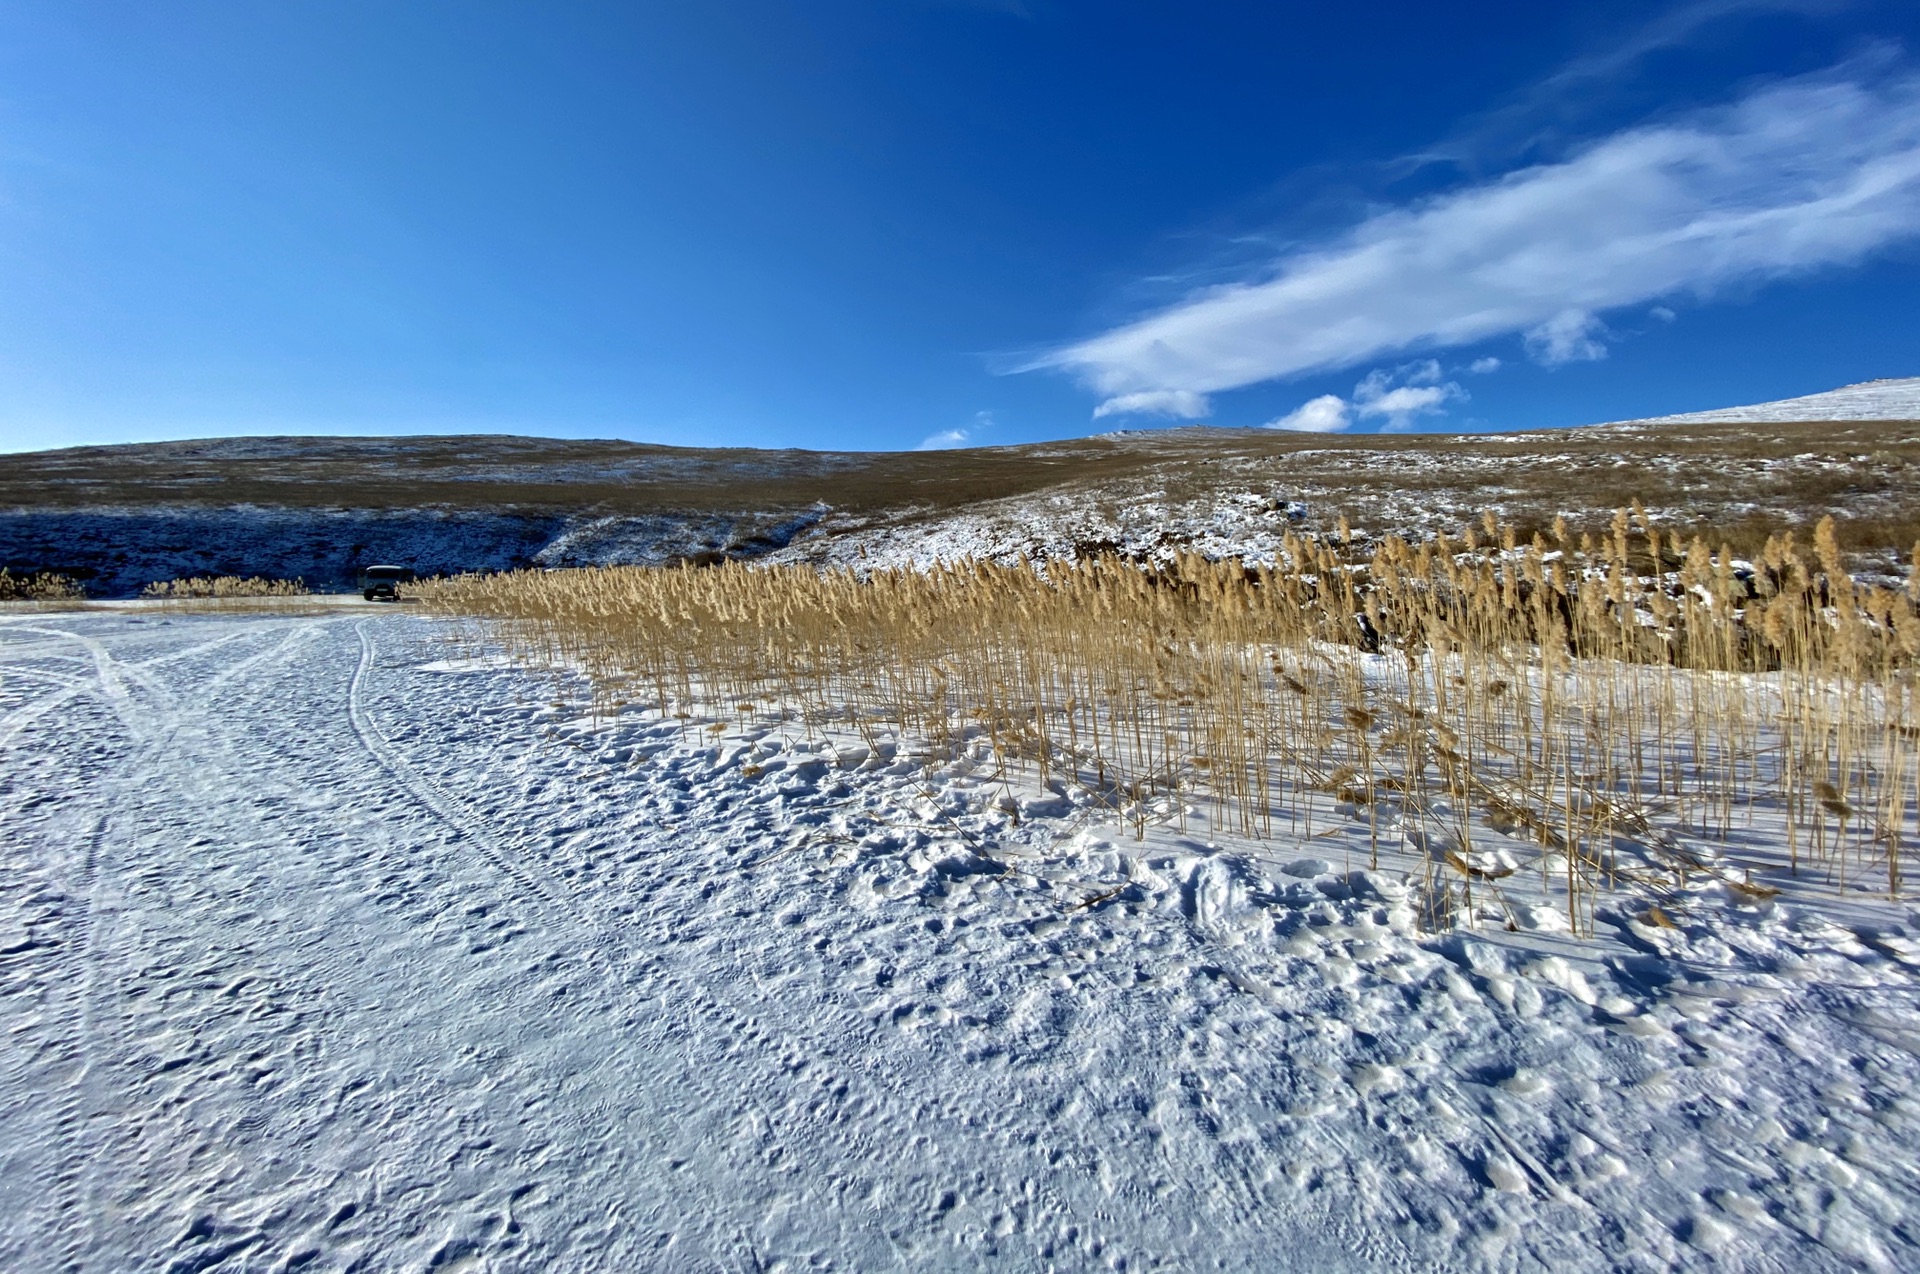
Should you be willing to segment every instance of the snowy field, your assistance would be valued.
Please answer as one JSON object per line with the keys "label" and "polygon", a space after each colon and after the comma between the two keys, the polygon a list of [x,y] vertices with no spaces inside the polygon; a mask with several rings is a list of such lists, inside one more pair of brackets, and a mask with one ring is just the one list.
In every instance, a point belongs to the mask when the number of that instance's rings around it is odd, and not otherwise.
{"label": "snowy field", "polygon": [[0,770],[7,806],[0,889],[0,1268],[100,1270],[1499,1269],[1911,1269],[1920,1266],[1920,918],[1907,905],[1806,894],[1750,906],[1703,889],[1668,928],[1644,926],[1624,898],[1588,943],[1541,931],[1418,935],[1396,872],[1364,873],[1364,823],[1255,843],[1209,833],[1202,816],[1134,838],[1069,795],[987,782],[981,749],[934,757],[808,737],[790,722],[681,723],[638,712],[594,718],[577,683],[461,656],[441,622],[402,613],[186,615],[132,608],[0,617]]}

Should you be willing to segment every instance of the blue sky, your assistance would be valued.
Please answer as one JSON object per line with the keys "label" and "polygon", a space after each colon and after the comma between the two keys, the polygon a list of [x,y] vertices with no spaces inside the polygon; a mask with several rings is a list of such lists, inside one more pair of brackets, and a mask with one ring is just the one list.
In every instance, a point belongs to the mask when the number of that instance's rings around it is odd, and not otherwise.
{"label": "blue sky", "polygon": [[1920,5],[1832,0],[1658,4],[1181,4],[1099,0],[702,0],[698,3],[0,2],[0,450],[241,433],[512,432],[718,445],[885,449],[1005,443],[1188,421],[1358,430],[1521,428],[1694,410],[1920,370]]}

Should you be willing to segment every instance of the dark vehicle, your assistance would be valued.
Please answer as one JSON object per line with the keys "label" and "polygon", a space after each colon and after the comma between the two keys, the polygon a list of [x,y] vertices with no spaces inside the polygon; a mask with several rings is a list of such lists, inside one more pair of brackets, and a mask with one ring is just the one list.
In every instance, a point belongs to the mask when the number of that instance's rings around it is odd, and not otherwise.
{"label": "dark vehicle", "polygon": [[397,585],[415,583],[415,572],[410,568],[391,565],[372,565],[362,568],[359,574],[359,586],[366,601],[380,600],[397,601]]}

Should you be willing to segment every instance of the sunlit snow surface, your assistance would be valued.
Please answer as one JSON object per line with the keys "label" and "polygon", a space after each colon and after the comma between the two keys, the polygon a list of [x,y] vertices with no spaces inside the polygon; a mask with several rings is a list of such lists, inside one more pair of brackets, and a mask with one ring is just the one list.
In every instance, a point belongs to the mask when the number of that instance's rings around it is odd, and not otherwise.
{"label": "sunlit snow surface", "polygon": [[1836,421],[1920,420],[1920,378],[1874,380],[1810,395],[1750,405],[1663,416],[1630,423],[1647,424]]}
{"label": "sunlit snow surface", "polygon": [[1416,935],[1396,872],[1365,873],[1366,830],[1348,820],[1254,842],[1162,826],[1139,842],[1069,794],[994,782],[983,745],[931,758],[807,735],[791,722],[682,723],[635,710],[596,720],[576,685],[452,649],[444,627],[394,611],[326,616],[176,616],[132,610],[0,619],[0,854],[0,1269],[1096,1269],[1899,1269],[1920,1265],[1920,1036],[1913,912],[1895,903],[1740,906],[1702,891],[1676,931],[1606,923],[1592,944],[1541,932]]}

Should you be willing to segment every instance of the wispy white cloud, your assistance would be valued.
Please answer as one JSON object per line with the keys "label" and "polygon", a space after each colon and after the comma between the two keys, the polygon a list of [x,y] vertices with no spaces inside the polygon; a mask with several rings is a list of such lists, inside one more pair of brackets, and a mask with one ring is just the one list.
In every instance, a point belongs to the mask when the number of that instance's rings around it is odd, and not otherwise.
{"label": "wispy white cloud", "polygon": [[1211,413],[1210,403],[1205,395],[1185,390],[1150,390],[1116,395],[1101,402],[1092,413],[1095,419],[1111,415],[1132,414],[1160,415],[1181,419],[1203,419]]}
{"label": "wispy white cloud", "polygon": [[1444,404],[1454,396],[1447,392],[1448,386],[1433,386],[1421,387],[1403,386],[1386,392],[1371,400],[1360,401],[1356,404],[1363,416],[1379,416],[1385,418],[1385,428],[1392,430],[1410,429],[1417,417],[1444,413]]}
{"label": "wispy white cloud", "polygon": [[1257,277],[1206,289],[1169,308],[1043,356],[1027,366],[1071,371],[1105,399],[1096,415],[1145,410],[1194,418],[1205,413],[1207,394],[1296,374],[1348,366],[1400,350],[1455,347],[1505,335],[1524,334],[1532,356],[1550,364],[1600,356],[1606,332],[1598,316],[1610,309],[1856,262],[1887,245],[1920,234],[1920,78],[1907,74],[1872,80],[1856,69],[1764,87],[1730,106],[1618,133],[1565,158],[1368,218],[1333,240],[1282,256]]}
{"label": "wispy white cloud", "polygon": [[1503,365],[1500,358],[1493,356],[1485,356],[1474,360],[1469,364],[1467,369],[1470,373],[1483,375],[1495,372]]}
{"label": "wispy white cloud", "polygon": [[1424,359],[1392,369],[1374,369],[1356,385],[1350,401],[1333,394],[1321,395],[1267,424],[1267,428],[1311,432],[1333,432],[1345,430],[1365,420],[1378,419],[1384,431],[1410,430],[1421,416],[1444,415],[1448,403],[1465,400],[1469,395],[1457,382],[1442,381],[1438,362]]}
{"label": "wispy white cloud", "polygon": [[1464,119],[1452,136],[1390,164],[1404,173],[1434,162],[1462,165],[1467,171],[1486,172],[1490,158],[1505,149],[1525,151],[1539,145],[1606,100],[1620,84],[1641,74],[1649,58],[1705,43],[1712,28],[1745,25],[1768,18],[1793,17],[1816,19],[1856,5],[1859,0],[1684,0],[1602,42],[1484,112]]}
{"label": "wispy white cloud", "polygon": [[1826,14],[1847,7],[1848,0],[1691,0],[1668,9],[1632,31],[1624,40],[1573,60],[1533,87],[1528,96],[1537,102],[1553,100],[1577,85],[1614,79],[1650,54],[1690,44],[1704,29],[1729,19],[1744,19],[1767,13],[1813,15]]}
{"label": "wispy white cloud", "polygon": [[1592,312],[1569,308],[1527,331],[1525,335],[1525,345],[1530,356],[1543,366],[1551,368],[1578,361],[1595,361],[1607,357],[1607,348],[1603,342],[1608,330]]}
{"label": "wispy white cloud", "polygon": [[976,441],[979,434],[991,430],[995,423],[995,413],[991,410],[982,410],[975,413],[971,426],[951,428],[937,432],[923,439],[914,450],[922,451],[952,449],[962,447]]}
{"label": "wispy white cloud", "polygon": [[1426,360],[1389,371],[1376,369],[1355,386],[1353,406],[1361,418],[1381,418],[1385,430],[1400,431],[1411,429],[1418,417],[1444,414],[1447,403],[1467,399],[1466,391],[1456,382],[1440,382],[1440,368],[1435,360]]}

